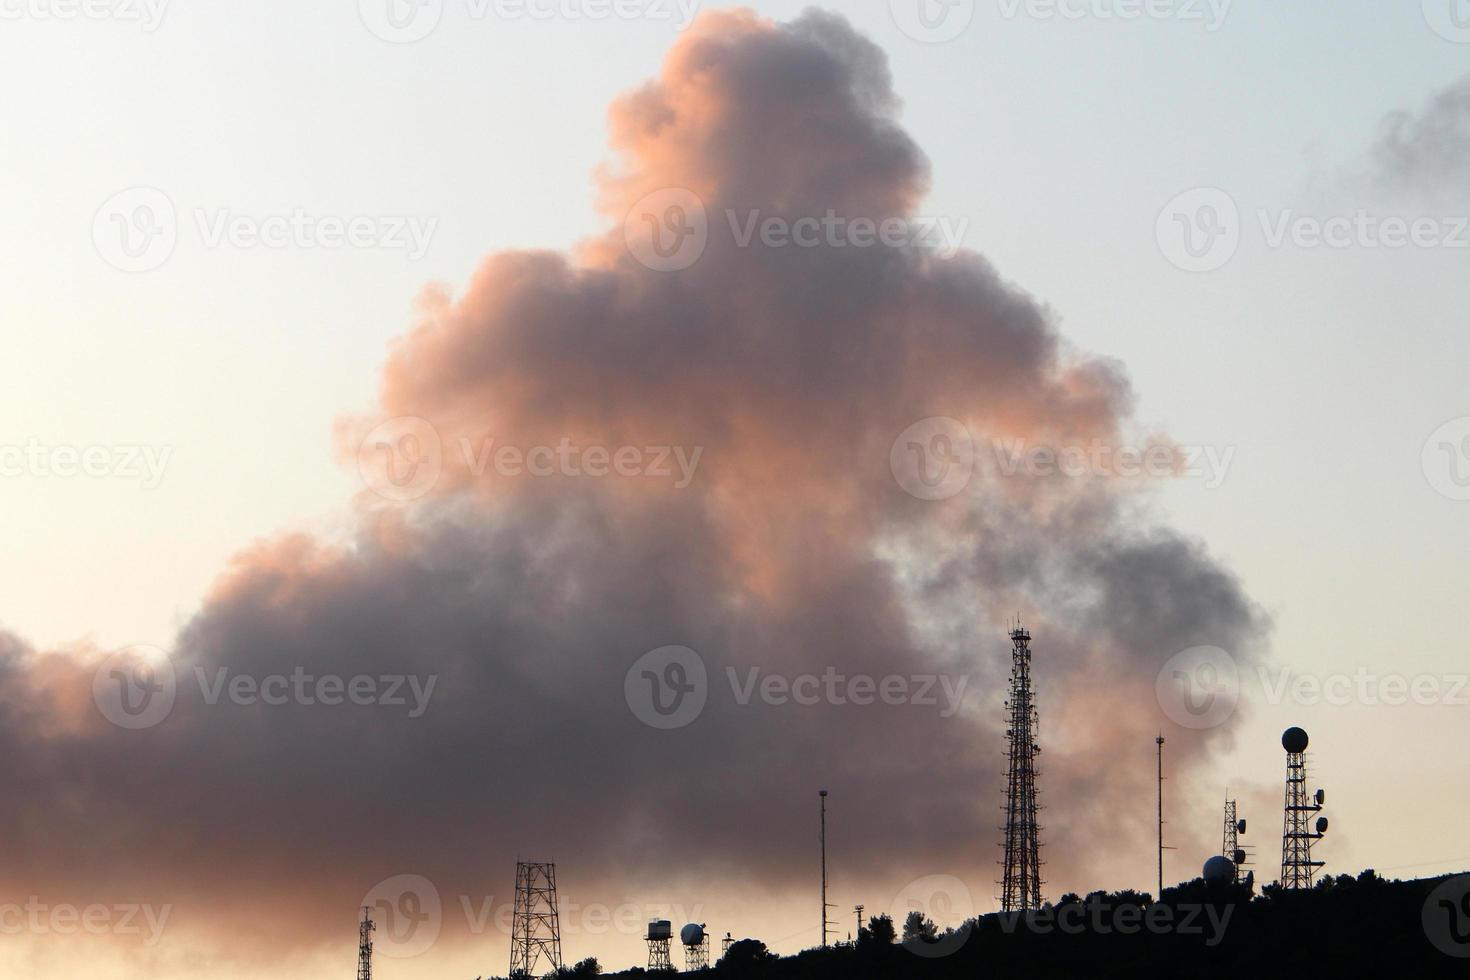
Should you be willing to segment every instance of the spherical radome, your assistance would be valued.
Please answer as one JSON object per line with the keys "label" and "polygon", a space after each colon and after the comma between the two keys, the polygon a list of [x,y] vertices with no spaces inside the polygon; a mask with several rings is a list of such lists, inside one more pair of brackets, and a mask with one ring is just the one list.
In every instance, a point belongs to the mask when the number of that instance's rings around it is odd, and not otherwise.
{"label": "spherical radome", "polygon": [[1305,751],[1308,745],[1308,736],[1304,729],[1297,727],[1291,727],[1282,734],[1282,746],[1288,753],[1300,753]]}
{"label": "spherical radome", "polygon": [[703,924],[689,923],[682,928],[680,934],[681,942],[687,946],[696,946],[703,943],[705,934]]}
{"label": "spherical radome", "polygon": [[1223,884],[1233,881],[1236,873],[1235,866],[1230,859],[1220,855],[1216,855],[1208,859],[1203,865],[1203,877],[1208,884]]}

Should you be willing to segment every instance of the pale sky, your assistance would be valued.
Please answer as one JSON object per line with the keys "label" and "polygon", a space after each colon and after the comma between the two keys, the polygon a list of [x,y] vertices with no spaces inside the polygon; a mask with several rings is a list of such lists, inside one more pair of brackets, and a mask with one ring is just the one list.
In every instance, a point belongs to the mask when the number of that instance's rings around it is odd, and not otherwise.
{"label": "pale sky", "polygon": [[[476,16],[471,0],[445,0],[438,28],[412,44],[375,37],[354,2],[167,3],[152,30],[125,17],[150,10],[116,1],[105,20],[60,20],[63,0],[0,0],[0,91],[7,138],[0,142],[0,332],[0,447],[103,447],[116,472],[94,477],[7,471],[0,481],[6,560],[0,570],[0,624],[38,646],[168,644],[233,554],[259,537],[299,527],[332,536],[346,526],[359,475],[334,457],[333,420],[372,405],[389,342],[411,326],[413,298],[430,282],[460,289],[483,255],[502,248],[563,248],[604,228],[593,208],[592,170],[606,158],[606,103],[651,75],[680,31],[664,18],[549,17]],[[1441,492],[1448,470],[1425,470],[1424,444],[1443,423],[1469,416],[1470,231],[1455,248],[1272,247],[1269,226],[1284,216],[1436,218],[1449,233],[1470,208],[1470,181],[1431,187],[1389,188],[1376,175],[1373,147],[1389,113],[1416,113],[1470,71],[1470,29],[1455,40],[1434,0],[1306,0],[1162,5],[1174,16],[1121,21],[1116,0],[1061,5],[1080,16],[1047,16],[1049,4],[981,0],[957,39],[923,44],[900,29],[886,2],[837,8],[888,54],[905,126],[932,161],[933,187],[922,213],[967,222],[964,242],[1050,309],[1071,344],[1126,366],[1144,424],[1230,460],[1220,481],[1177,480],[1160,503],[1175,528],[1204,539],[1272,617],[1274,666],[1320,677],[1357,671],[1452,681],[1468,669],[1461,611],[1470,504]],[[1375,867],[1408,877],[1470,866],[1470,841],[1457,832],[1470,800],[1462,762],[1470,705],[1333,705],[1275,702],[1248,678],[1240,707],[1250,717],[1204,798],[1171,802],[1169,820],[1213,836],[1226,786],[1239,786],[1259,864],[1272,877],[1284,726],[1300,723],[1312,733],[1315,782],[1328,787],[1334,830],[1322,847],[1330,872]],[[300,211],[315,216],[368,216],[431,230],[423,247],[310,248],[209,244],[220,213],[257,219]],[[94,218],[111,196],[137,186],[161,190],[178,214],[176,248],[156,269],[120,272],[94,242]],[[1195,187],[1222,190],[1239,209],[1240,248],[1223,268],[1194,273],[1175,266],[1155,233],[1166,204]],[[756,1],[759,13],[788,20],[807,4]]]}

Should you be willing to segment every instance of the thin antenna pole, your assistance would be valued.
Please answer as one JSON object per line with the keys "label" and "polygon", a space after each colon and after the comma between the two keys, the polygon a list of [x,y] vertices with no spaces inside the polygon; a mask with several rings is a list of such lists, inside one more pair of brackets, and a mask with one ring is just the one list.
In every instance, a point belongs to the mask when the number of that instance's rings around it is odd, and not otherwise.
{"label": "thin antenna pole", "polygon": [[820,805],[820,830],[819,834],[821,853],[821,863],[822,947],[828,947],[828,921],[827,916],[829,907],[827,899],[827,880],[825,838],[825,804],[828,793],[827,789],[819,790]]}
{"label": "thin antenna pole", "polygon": [[1164,858],[1163,827],[1163,790],[1162,753],[1165,740],[1161,733],[1156,738],[1158,757],[1158,899],[1162,901],[1162,895],[1164,884],[1163,862]]}

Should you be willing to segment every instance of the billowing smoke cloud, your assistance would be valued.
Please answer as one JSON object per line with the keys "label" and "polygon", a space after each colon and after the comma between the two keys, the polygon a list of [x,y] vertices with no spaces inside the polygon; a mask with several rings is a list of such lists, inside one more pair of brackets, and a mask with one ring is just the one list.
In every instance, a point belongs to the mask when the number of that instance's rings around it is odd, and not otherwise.
{"label": "billowing smoke cloud", "polygon": [[[6,885],[77,895],[113,888],[172,902],[227,955],[254,935],[222,928],[242,912],[278,952],[350,933],[354,906],[377,881],[406,870],[430,877],[445,897],[504,883],[516,857],[553,856],[584,897],[765,891],[777,901],[811,892],[814,790],[829,786],[844,815],[833,835],[847,889],[877,909],[882,891],[927,874],[951,874],[969,883],[978,911],[990,908],[999,822],[1008,618],[1020,613],[1036,637],[1049,891],[1146,882],[1154,731],[1175,733],[1172,758],[1182,774],[1230,729],[1177,730],[1154,697],[1156,674],[1171,654],[1202,643],[1230,650],[1244,669],[1260,651],[1262,617],[1202,546],[1149,523],[1144,485],[1116,455],[1126,445],[1174,451],[1130,420],[1131,392],[1119,366],[1070,351],[1040,306],[968,251],[947,257],[921,244],[859,245],[860,229],[912,217],[927,187],[927,160],[902,130],[883,55],[836,16],[810,13],[786,25],[737,12],[706,15],[671,51],[658,78],[611,107],[613,162],[597,176],[610,231],[567,254],[513,252],[490,256],[461,295],[427,291],[417,323],[387,360],[378,415],[342,421],[342,456],[368,474],[356,537],[345,544],[290,537],[243,551],[171,651],[174,706],[158,724],[124,731],[92,706],[95,661],[0,645],[0,814],[9,844]],[[265,705],[219,684],[300,675],[376,678],[372,703]],[[698,257],[659,269],[629,236],[702,232]],[[767,219],[825,221],[815,247],[740,236]],[[673,644],[695,651],[708,681],[655,664],[634,669],[647,652]],[[403,704],[378,703],[395,675]],[[1108,854],[1096,849],[1099,818],[1110,828]]]}
{"label": "billowing smoke cloud", "polygon": [[1465,161],[1470,152],[1470,75],[1434,95],[1421,113],[1398,111],[1389,115],[1381,124],[1379,138],[1373,149],[1373,159],[1379,178],[1391,187],[1420,192],[1453,193],[1462,199],[1467,192]]}

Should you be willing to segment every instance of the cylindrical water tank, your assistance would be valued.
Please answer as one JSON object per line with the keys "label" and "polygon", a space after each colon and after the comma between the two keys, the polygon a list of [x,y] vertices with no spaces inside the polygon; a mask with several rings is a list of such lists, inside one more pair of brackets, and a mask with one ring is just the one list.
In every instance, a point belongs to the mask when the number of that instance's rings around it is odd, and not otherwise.
{"label": "cylindrical water tank", "polygon": [[650,921],[648,925],[648,932],[647,939],[652,940],[666,940],[671,938],[672,934],[672,924],[670,920],[664,920],[660,919]]}

